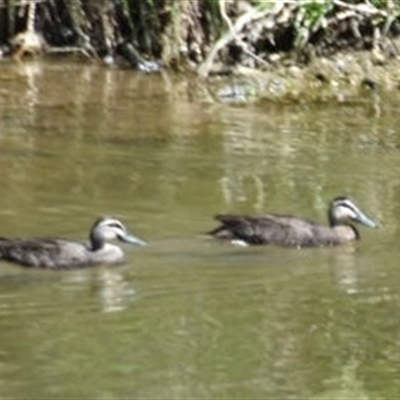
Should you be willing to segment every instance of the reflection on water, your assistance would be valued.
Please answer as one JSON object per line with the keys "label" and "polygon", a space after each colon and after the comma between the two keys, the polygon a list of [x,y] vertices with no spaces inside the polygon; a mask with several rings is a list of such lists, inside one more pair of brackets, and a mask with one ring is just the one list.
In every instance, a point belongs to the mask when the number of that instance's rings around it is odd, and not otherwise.
{"label": "reflection on water", "polygon": [[356,360],[350,360],[347,364],[343,366],[341,375],[326,382],[327,387],[332,388],[327,390],[312,397],[312,399],[351,399],[366,400],[370,398],[362,383],[357,376],[357,372],[359,365]]}
{"label": "reflection on water", "polygon": [[[247,106],[216,104],[195,96],[202,91],[201,86],[165,74],[149,76],[91,65],[62,64],[0,65],[1,236],[63,236],[84,241],[95,218],[100,215],[115,215],[151,244],[145,248],[124,247],[128,262],[123,266],[66,272],[32,271],[4,263],[0,264],[0,348],[1,392],[3,397],[145,398],[397,398],[399,394],[399,259],[397,239],[400,219],[398,167],[400,163],[397,96],[378,102],[373,98],[337,107],[323,105],[282,107],[269,105]],[[328,201],[338,195],[351,195],[382,227],[377,231],[361,229],[361,242],[333,249],[238,248],[213,242],[202,234],[215,226],[212,216],[220,212],[287,212],[326,223]]]}
{"label": "reflection on water", "polygon": [[359,290],[358,267],[357,262],[358,262],[355,248],[352,246],[344,246],[340,252],[336,252],[333,262],[335,278],[339,286],[349,295],[356,294]]}
{"label": "reflection on water", "polygon": [[101,298],[102,308],[104,312],[115,312],[124,310],[130,302],[132,302],[135,297],[135,291],[119,272],[116,270],[107,269],[109,270],[104,270],[100,276],[101,286],[100,294]]}

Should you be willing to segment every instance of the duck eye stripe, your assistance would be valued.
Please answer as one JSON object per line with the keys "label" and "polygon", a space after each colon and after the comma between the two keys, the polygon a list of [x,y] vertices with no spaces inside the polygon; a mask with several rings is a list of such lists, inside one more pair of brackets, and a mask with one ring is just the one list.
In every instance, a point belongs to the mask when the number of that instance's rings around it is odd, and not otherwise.
{"label": "duck eye stripe", "polygon": [[110,227],[119,229],[124,230],[123,226],[117,223],[111,223],[107,225]]}
{"label": "duck eye stripe", "polygon": [[347,203],[343,203],[343,206],[347,208],[352,210],[353,211],[357,211],[356,207],[351,203],[349,202],[345,202]]}
{"label": "duck eye stripe", "polygon": [[336,206],[341,207],[345,207],[354,210],[356,209],[356,206],[351,201],[347,199],[343,199],[336,203]]}

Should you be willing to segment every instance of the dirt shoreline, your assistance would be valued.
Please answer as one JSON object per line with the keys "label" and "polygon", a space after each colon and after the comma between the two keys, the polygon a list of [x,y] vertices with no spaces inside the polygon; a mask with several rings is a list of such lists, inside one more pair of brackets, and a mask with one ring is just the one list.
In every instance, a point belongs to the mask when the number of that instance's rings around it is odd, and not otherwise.
{"label": "dirt shoreline", "polygon": [[277,101],[341,101],[370,92],[400,90],[399,62],[400,58],[400,3],[396,1],[354,1],[334,0],[301,2],[289,0],[270,2],[243,0],[210,1],[204,0],[159,0],[156,5],[145,0],[92,2],[83,0],[73,6],[60,0],[35,0],[4,2],[0,1],[0,57],[12,57],[16,63],[25,63],[27,58],[50,57],[58,54],[79,56],[90,62],[98,62],[107,67],[133,68],[143,73],[162,73],[170,71],[195,75],[200,85],[209,85],[213,97],[219,101],[251,101],[262,99]]}
{"label": "dirt shoreline", "polygon": [[251,102],[265,100],[285,103],[322,102],[332,102],[343,103],[358,98],[362,99],[373,93],[390,94],[396,93],[400,94],[400,58],[378,58],[372,51],[346,51],[337,53],[329,57],[316,57],[306,65],[298,64],[294,62],[289,65],[284,62],[279,62],[269,70],[265,71],[240,67],[236,68],[229,77],[212,76],[207,78],[207,82],[212,86],[216,87],[216,96],[220,101],[233,102]]}

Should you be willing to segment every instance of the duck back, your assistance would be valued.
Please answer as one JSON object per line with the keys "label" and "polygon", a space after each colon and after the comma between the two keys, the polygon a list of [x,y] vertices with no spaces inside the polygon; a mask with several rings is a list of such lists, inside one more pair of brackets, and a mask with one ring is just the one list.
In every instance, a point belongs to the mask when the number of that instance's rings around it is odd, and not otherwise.
{"label": "duck back", "polygon": [[81,266],[90,262],[87,252],[87,248],[82,244],[59,239],[50,238],[28,239],[12,239],[0,238],[0,258],[7,261],[16,262],[22,265],[30,267],[40,267],[53,269],[58,268],[72,268]]}
{"label": "duck back", "polygon": [[[210,232],[214,237],[222,239],[239,239],[249,244],[256,245],[265,245],[270,244],[274,245],[298,247],[330,246],[343,243],[342,237],[338,235],[336,230],[329,227],[322,226],[310,220],[297,218],[290,215],[272,215],[257,216],[219,215],[215,217],[222,224],[214,230]],[[354,227],[341,227],[347,229],[353,232]]]}

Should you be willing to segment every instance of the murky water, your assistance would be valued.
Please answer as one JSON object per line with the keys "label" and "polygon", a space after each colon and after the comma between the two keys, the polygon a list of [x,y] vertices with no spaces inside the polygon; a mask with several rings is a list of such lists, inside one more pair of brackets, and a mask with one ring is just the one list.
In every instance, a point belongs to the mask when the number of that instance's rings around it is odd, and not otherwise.
{"label": "murky water", "polygon": [[[29,270],[6,263],[0,263],[0,398],[68,398],[231,399],[279,398],[338,399],[398,398],[400,394],[400,250],[398,245],[400,213],[400,136],[399,97],[384,101],[369,94],[339,106],[322,105],[277,107],[269,104],[253,106],[215,104],[202,97],[193,100],[191,84],[164,75],[150,76],[92,66],[30,63],[23,66],[0,64],[0,236],[58,235],[84,240],[94,219],[103,214],[119,216],[135,233],[151,242],[147,248],[126,248],[128,262],[123,266],[59,272]],[[325,222],[327,202],[337,195],[351,195],[365,211],[381,223],[380,230],[361,229],[362,242],[334,249],[295,250],[271,248],[237,248],[212,242],[201,234],[215,226],[211,216],[218,212],[289,212]]]}

